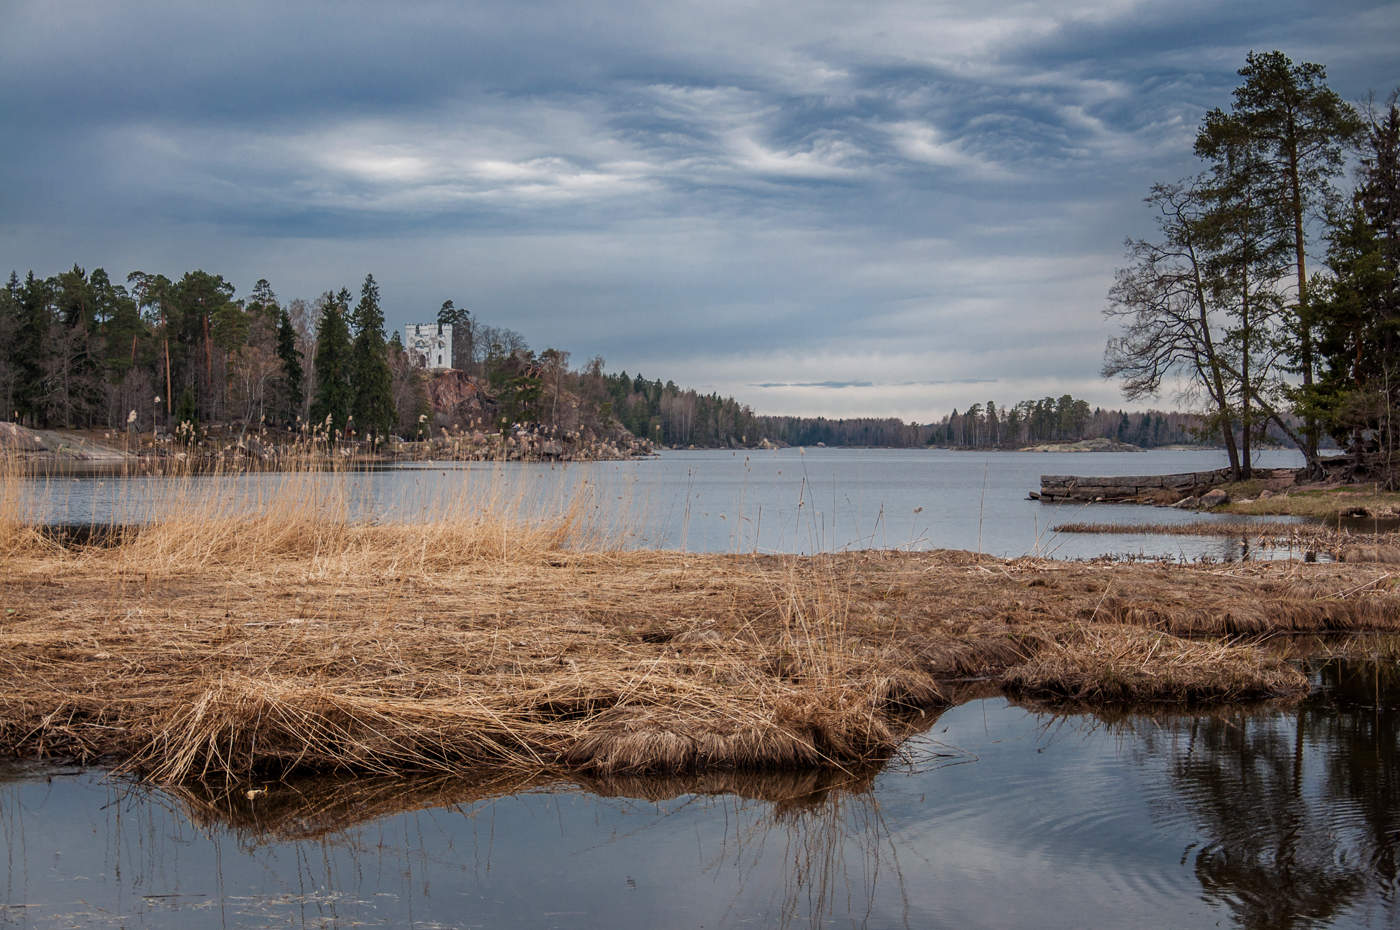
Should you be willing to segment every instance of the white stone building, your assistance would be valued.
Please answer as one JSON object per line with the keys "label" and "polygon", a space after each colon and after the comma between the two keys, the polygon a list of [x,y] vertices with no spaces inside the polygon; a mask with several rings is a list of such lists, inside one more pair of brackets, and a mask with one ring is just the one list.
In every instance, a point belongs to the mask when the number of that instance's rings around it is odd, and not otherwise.
{"label": "white stone building", "polygon": [[453,359],[452,324],[427,323],[406,325],[403,332],[403,342],[406,350],[416,356],[427,369],[434,370],[451,368]]}

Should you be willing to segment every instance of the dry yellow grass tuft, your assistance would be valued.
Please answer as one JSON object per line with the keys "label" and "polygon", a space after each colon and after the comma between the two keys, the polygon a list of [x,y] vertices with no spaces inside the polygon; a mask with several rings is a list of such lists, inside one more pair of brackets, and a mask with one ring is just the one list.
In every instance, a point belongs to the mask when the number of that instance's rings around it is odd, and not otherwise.
{"label": "dry yellow grass tuft", "polygon": [[1135,627],[1078,627],[1006,674],[1005,686],[1020,695],[1085,702],[1137,703],[1142,702],[1202,703],[1220,701],[1245,701],[1307,693],[1307,676],[1277,654],[1255,649],[1240,649],[1223,642],[1192,641],[1160,632]]}

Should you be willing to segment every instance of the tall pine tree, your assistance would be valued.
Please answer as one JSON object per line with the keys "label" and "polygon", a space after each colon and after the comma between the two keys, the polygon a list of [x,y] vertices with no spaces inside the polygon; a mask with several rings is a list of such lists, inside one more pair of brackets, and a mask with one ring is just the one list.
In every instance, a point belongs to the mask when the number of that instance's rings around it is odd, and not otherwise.
{"label": "tall pine tree", "polygon": [[348,290],[342,289],[338,294],[324,293],[319,302],[321,311],[317,327],[317,342],[314,363],[315,393],[311,409],[312,424],[318,428],[326,427],[332,433],[345,430],[354,399],[350,378],[351,340],[346,318],[350,296]]}
{"label": "tall pine tree", "polygon": [[1306,223],[1319,214],[1331,196],[1331,180],[1342,170],[1346,150],[1364,128],[1356,111],[1326,85],[1326,70],[1322,65],[1306,62],[1296,65],[1279,50],[1265,53],[1250,53],[1239,73],[1245,80],[1235,91],[1230,118],[1247,137],[1270,174],[1268,195],[1289,239],[1289,259],[1295,280],[1295,301],[1288,309],[1297,369],[1303,382],[1298,405],[1305,422],[1305,455],[1311,465],[1316,462],[1319,436],[1318,412],[1314,410],[1313,383],[1319,360],[1315,348],[1317,314],[1310,302],[1308,288]]}
{"label": "tall pine tree", "polygon": [[392,428],[396,418],[392,389],[392,376],[388,361],[387,343],[384,332],[384,317],[379,304],[379,288],[372,275],[367,275],[362,286],[361,297],[352,317],[355,333],[351,356],[350,376],[354,392],[352,406],[355,428],[365,435],[382,439]]}

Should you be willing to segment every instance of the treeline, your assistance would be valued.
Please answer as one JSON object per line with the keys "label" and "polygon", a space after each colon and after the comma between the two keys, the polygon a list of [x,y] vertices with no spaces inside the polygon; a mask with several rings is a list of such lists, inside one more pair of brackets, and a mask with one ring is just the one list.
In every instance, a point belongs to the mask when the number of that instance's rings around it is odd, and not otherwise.
{"label": "treeline", "polygon": [[723,397],[715,393],[701,394],[692,389],[682,389],[673,382],[648,381],[639,374],[632,378],[624,371],[618,374],[605,376],[609,410],[634,435],[661,445],[674,446],[721,447],[753,445],[768,437],[759,417],[747,406],[730,397]]}
{"label": "treeline", "polygon": [[[237,416],[282,420],[304,411],[302,359],[306,340],[286,308],[278,306],[263,281],[247,303],[232,301],[234,287],[220,276],[193,270],[177,280],[136,271],[122,284],[99,267],[89,274],[77,265],[67,271],[44,279],[31,272],[21,281],[14,271],[0,293],[0,398],[5,415],[36,427],[90,428],[132,424],[169,429],[176,423]],[[305,320],[305,305],[293,309]]]}
{"label": "treeline", "polygon": [[[1158,228],[1155,237],[1127,242],[1128,265],[1118,271],[1107,313],[1122,329],[1108,342],[1103,374],[1120,380],[1129,399],[1155,395],[1168,378],[1184,377],[1205,409],[1208,426],[1220,439],[1237,476],[1251,473],[1253,445],[1268,424],[1298,446],[1314,473],[1322,472],[1317,450],[1328,435],[1353,454],[1355,473],[1373,468],[1394,483],[1400,403],[1400,111],[1395,94],[1380,110],[1369,104],[1361,113],[1327,87],[1321,64],[1294,64],[1280,51],[1248,55],[1231,107],[1204,114],[1194,145],[1203,170],[1187,180],[1153,186],[1148,197]],[[1348,163],[1358,166],[1350,191],[1338,191],[1334,185]],[[1322,269],[1309,262],[1323,250]]]}
{"label": "treeline", "polygon": [[259,280],[246,300],[234,300],[235,286],[221,276],[196,269],[177,279],[136,270],[120,284],[99,267],[90,273],[78,266],[46,279],[31,272],[21,281],[14,272],[0,293],[0,401],[7,416],[35,427],[152,429],[171,432],[183,424],[190,432],[211,421],[290,427],[308,423],[329,432],[380,438],[416,418],[425,406],[424,394],[402,352],[386,340],[377,283],[368,275],[353,309],[350,291],[327,292],[312,305],[298,299],[282,305],[266,280]]}
{"label": "treeline", "polygon": [[1103,438],[1147,448],[1169,445],[1201,444],[1202,440],[1201,417],[1188,413],[1136,412],[1091,408],[1087,401],[1064,395],[1000,406],[992,401],[974,405],[961,414],[956,410],[930,428],[929,444],[958,448],[993,448],[1014,449],[1039,444]]}
{"label": "treeline", "polygon": [[797,446],[856,446],[910,448],[925,445],[929,436],[928,428],[896,418],[842,418],[775,416],[759,417],[765,436],[775,442]]}
{"label": "treeline", "polygon": [[433,375],[403,345],[398,332],[387,338],[379,285],[367,274],[357,298],[347,288],[324,292],[316,301],[280,301],[268,281],[260,279],[246,298],[235,298],[235,286],[222,276],[196,269],[177,279],[136,270],[120,283],[99,267],[89,273],[78,266],[48,278],[12,272],[0,295],[0,415],[33,427],[126,429],[195,435],[203,425],[217,423],[315,430],[330,438],[422,437],[436,429],[539,430],[581,438],[619,438],[624,430],[661,444],[721,446],[757,443],[761,437],[753,412],[733,399],[605,371],[600,357],[573,371],[567,352],[552,348],[536,353],[517,331],[484,323],[449,299],[438,310],[437,321],[453,326],[453,373]]}

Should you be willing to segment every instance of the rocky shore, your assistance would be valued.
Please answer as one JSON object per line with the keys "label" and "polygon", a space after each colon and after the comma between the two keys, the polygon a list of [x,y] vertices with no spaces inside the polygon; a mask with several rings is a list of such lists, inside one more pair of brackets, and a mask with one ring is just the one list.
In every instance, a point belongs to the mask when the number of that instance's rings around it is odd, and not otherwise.
{"label": "rocky shore", "polygon": [[190,443],[172,435],[30,429],[11,422],[0,422],[0,457],[30,473],[146,472],[300,468],[337,465],[376,465],[429,461],[487,461],[546,462],[627,460],[655,454],[651,442],[629,436],[601,437],[520,427],[504,432],[444,429],[431,438],[414,441],[369,442],[352,439],[331,441],[302,433],[262,431],[250,432],[231,427],[212,428]]}

